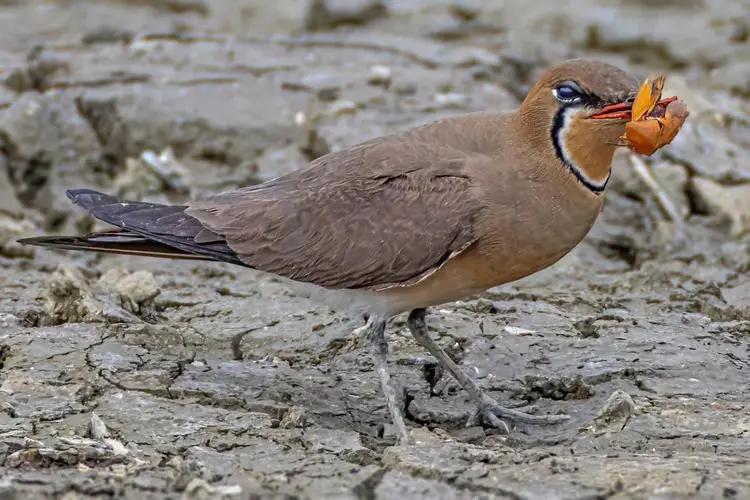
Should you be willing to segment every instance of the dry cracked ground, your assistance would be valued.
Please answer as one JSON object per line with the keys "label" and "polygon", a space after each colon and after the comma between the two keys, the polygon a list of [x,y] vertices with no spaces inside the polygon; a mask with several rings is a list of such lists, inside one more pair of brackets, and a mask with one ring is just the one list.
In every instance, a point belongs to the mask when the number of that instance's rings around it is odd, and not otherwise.
{"label": "dry cracked ground", "polygon": [[[551,2],[298,0],[4,1],[0,7],[0,498],[447,498],[747,498],[750,494],[749,418],[750,250],[750,3],[737,0]],[[604,213],[589,236],[572,254],[546,272],[468,301],[429,311],[430,333],[501,402],[573,415],[564,425],[537,429],[518,427],[509,435],[463,424],[472,409],[464,393],[428,359],[407,333],[401,317],[390,326],[391,364],[417,445],[397,447],[366,344],[353,330],[360,324],[296,296],[272,278],[231,266],[51,252],[18,247],[15,238],[44,233],[89,231],[96,224],[66,202],[64,188],[92,187],[132,198],[174,202],[275,177],[331,150],[453,113],[515,107],[539,71],[552,62],[575,56],[603,59],[645,76],[659,70],[668,73],[668,92],[686,99],[692,116],[675,142],[646,161],[648,170],[672,204],[663,205],[624,152],[618,158]]]}

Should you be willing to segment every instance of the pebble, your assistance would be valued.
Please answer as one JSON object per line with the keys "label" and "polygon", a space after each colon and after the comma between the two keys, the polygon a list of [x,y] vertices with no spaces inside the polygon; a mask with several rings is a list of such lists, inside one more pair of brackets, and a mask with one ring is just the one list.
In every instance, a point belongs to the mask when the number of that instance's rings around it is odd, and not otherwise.
{"label": "pebble", "polygon": [[282,428],[288,429],[293,428],[303,428],[307,422],[307,411],[305,407],[299,406],[291,406],[283,416],[279,425]]}
{"label": "pebble", "polygon": [[441,93],[435,95],[434,99],[437,104],[444,107],[458,107],[466,103],[468,99],[466,95],[461,93]]}
{"label": "pebble", "polygon": [[344,24],[365,24],[388,15],[387,4],[381,0],[312,0],[309,4],[307,17],[305,25],[307,30],[312,31],[328,30]]}
{"label": "pebble", "polygon": [[503,331],[512,335],[526,335],[536,333],[532,330],[531,330],[519,327],[509,326],[504,326]]}
{"label": "pebble", "polygon": [[357,111],[357,105],[354,101],[346,100],[336,101],[336,102],[332,104],[330,109],[332,113],[336,116],[351,115],[355,115]]}
{"label": "pebble", "polygon": [[132,306],[131,312],[136,312],[141,310],[156,298],[160,294],[161,290],[158,283],[152,274],[147,271],[137,271],[122,278],[115,284],[115,289],[126,304]]}
{"label": "pebble", "polygon": [[598,413],[596,419],[600,423],[610,423],[617,420],[627,419],[635,413],[635,404],[631,396],[623,390],[617,390],[612,393]]}
{"label": "pebble", "polygon": [[390,67],[382,65],[375,65],[370,68],[368,78],[368,83],[375,85],[389,86],[392,81],[392,71]]}
{"label": "pebble", "polygon": [[93,439],[100,440],[104,439],[109,437],[109,431],[106,425],[100,417],[96,413],[92,413],[90,421],[90,434]]}

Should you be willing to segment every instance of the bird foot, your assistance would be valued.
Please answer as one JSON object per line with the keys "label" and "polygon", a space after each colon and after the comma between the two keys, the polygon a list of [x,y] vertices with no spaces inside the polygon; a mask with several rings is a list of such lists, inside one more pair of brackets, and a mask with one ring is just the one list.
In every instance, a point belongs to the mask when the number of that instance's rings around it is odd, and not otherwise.
{"label": "bird foot", "polygon": [[562,414],[556,415],[532,415],[516,410],[504,407],[497,404],[479,407],[470,415],[465,426],[481,425],[496,428],[509,434],[511,430],[506,421],[536,425],[553,425],[568,420],[571,416]]}
{"label": "bird foot", "polygon": [[468,420],[467,426],[478,423],[495,427],[509,433],[509,427],[505,421],[528,424],[555,424],[569,419],[569,415],[532,415],[516,410],[500,406],[481,389],[476,382],[460,369],[458,365],[442,350],[428,334],[424,319],[425,309],[415,309],[409,314],[408,326],[415,339],[437,360],[438,364],[448,371],[464,390],[466,390],[477,405],[477,409]]}

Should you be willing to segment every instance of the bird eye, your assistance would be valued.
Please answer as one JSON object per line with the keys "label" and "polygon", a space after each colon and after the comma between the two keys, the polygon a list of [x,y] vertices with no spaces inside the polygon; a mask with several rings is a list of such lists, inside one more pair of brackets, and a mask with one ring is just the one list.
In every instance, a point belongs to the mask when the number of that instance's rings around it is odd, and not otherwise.
{"label": "bird eye", "polygon": [[561,102],[568,103],[578,102],[582,100],[583,96],[583,91],[577,85],[572,82],[563,82],[556,87],[553,91],[555,98]]}

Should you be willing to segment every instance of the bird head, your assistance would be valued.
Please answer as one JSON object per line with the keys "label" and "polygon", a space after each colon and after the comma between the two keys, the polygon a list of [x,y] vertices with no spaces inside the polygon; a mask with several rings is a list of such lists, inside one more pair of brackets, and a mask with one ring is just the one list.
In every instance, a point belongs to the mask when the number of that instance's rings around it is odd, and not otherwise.
{"label": "bird head", "polygon": [[547,164],[553,157],[570,169],[587,188],[595,192],[603,191],[609,178],[612,159],[630,116],[629,112],[639,87],[639,80],[619,68],[602,62],[576,59],[554,65],[546,70],[528,94],[517,112],[521,131],[535,156]]}

